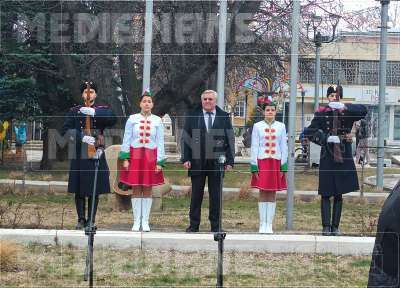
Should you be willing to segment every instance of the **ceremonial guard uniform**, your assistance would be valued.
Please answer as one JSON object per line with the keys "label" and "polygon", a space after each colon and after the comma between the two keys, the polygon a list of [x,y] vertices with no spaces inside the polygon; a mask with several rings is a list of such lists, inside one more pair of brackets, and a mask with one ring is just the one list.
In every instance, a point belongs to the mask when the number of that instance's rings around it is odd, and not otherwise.
{"label": "ceremonial guard uniform", "polygon": [[[320,108],[315,114],[310,126],[305,129],[305,137],[317,144],[321,146],[319,169],[319,185],[318,192],[321,197],[321,214],[323,230],[323,235],[337,235],[340,233],[338,228],[339,226],[342,208],[342,194],[348,193],[359,189],[357,174],[353,158],[351,130],[354,122],[366,117],[367,111],[365,105],[353,104],[344,104],[338,101],[338,97],[342,98],[342,90],[341,86],[330,86],[327,91],[327,97],[332,99],[327,106]],[[334,197],[332,220],[331,223],[331,210],[330,197]]]}
{"label": "ceremonial guard uniform", "polygon": [[[107,106],[94,104],[89,108],[94,108],[92,110],[83,105],[78,105],[70,109],[65,120],[62,131],[62,135],[67,134],[69,140],[75,145],[74,155],[71,160],[70,165],[68,188],[68,192],[75,194],[75,201],[78,218],[77,230],[83,228],[89,219],[93,190],[94,180],[95,160],[88,158],[88,143],[83,142],[92,139],[84,134],[87,112],[85,111],[91,111],[90,124],[94,139],[97,148],[104,148],[103,132],[105,128],[113,126],[116,122],[116,118],[111,109]],[[96,188],[96,195],[102,194],[110,192],[109,177],[109,169],[103,153],[99,161],[99,167]],[[88,210],[88,217],[85,217],[85,208],[86,204],[85,197],[89,197]],[[82,94],[86,88],[86,82],[82,84],[81,90]],[[98,197],[96,197],[94,214],[97,211]],[[90,81],[92,90],[96,90],[96,85]]]}
{"label": "ceremonial guard uniform", "polygon": [[288,152],[286,128],[284,123],[275,120],[277,109],[277,104],[268,98],[264,98],[266,99],[262,105],[265,119],[254,124],[252,132],[251,145],[251,170],[252,174],[251,183],[251,187],[260,189],[259,208],[259,212],[260,224],[259,233],[273,233],[272,229],[276,206],[276,192],[281,191],[286,189],[286,181],[284,172],[287,172],[287,164]]}

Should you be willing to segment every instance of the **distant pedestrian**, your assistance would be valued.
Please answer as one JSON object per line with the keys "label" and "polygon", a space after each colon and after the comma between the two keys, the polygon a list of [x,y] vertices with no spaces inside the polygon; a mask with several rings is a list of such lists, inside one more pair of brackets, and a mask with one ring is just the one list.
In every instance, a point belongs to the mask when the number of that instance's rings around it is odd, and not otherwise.
{"label": "distant pedestrian", "polygon": [[369,134],[369,130],[368,123],[366,119],[362,119],[355,123],[356,127],[356,163],[357,165],[361,163],[361,160],[364,164],[368,164],[370,160],[369,155],[368,140]]}

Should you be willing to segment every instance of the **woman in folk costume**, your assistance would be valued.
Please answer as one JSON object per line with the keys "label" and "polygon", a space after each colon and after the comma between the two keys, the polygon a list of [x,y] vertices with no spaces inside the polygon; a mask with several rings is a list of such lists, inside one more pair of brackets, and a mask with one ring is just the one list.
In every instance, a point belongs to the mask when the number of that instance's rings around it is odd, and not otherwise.
{"label": "woman in folk costume", "polygon": [[131,186],[133,191],[131,200],[134,219],[132,231],[139,231],[141,226],[143,231],[150,231],[149,220],[152,202],[152,187],[159,185],[164,184],[164,178],[162,170],[165,161],[164,140],[163,124],[161,118],[151,113],[154,103],[150,91],[146,90],[140,99],[140,106],[141,112],[130,116],[126,123],[123,142],[119,156],[123,161],[123,168],[120,174],[120,182],[126,185]]}
{"label": "woman in folk costume", "polygon": [[251,183],[251,187],[258,188],[260,192],[258,205],[260,222],[259,229],[259,233],[273,233],[272,228],[276,205],[276,191],[286,190],[286,184],[285,173],[287,170],[287,163],[288,153],[287,138],[285,124],[275,120],[277,109],[276,103],[270,98],[266,98],[266,102],[261,104],[264,112],[264,120],[255,123],[252,131],[251,150],[251,170],[252,174]]}

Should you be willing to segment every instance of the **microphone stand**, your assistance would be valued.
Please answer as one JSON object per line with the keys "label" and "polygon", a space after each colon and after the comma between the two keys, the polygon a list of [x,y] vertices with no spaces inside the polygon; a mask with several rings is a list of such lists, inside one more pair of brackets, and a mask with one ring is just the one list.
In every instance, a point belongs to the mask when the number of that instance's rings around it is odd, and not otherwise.
{"label": "microphone stand", "polygon": [[226,234],[222,229],[222,222],[223,192],[222,194],[225,163],[226,160],[225,155],[220,155],[218,159],[218,164],[220,180],[220,187],[219,194],[220,192],[219,213],[219,217],[218,232],[214,232],[214,241],[218,241],[218,253],[217,276],[217,283],[216,288],[223,288],[223,262],[224,242]]}
{"label": "microphone stand", "polygon": [[[364,196],[364,177],[365,159],[365,154],[366,154],[364,150],[365,149],[364,147],[360,147],[360,152],[361,168],[361,182],[360,197],[363,198]],[[359,144],[360,146],[360,143]]]}
{"label": "microphone stand", "polygon": [[90,217],[89,222],[85,229],[85,233],[88,237],[88,242],[86,259],[86,263],[84,275],[84,281],[89,281],[89,287],[92,288],[93,286],[93,252],[94,236],[96,233],[97,228],[93,221],[94,212],[95,206],[96,188],[97,184],[97,179],[99,166],[99,162],[101,157],[104,152],[102,148],[98,148],[95,155],[93,159],[95,164],[94,182],[93,186]]}

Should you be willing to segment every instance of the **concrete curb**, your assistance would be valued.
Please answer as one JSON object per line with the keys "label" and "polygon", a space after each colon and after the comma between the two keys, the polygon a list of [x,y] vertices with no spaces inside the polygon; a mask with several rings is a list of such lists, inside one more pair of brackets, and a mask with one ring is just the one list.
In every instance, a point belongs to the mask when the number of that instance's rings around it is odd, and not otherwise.
{"label": "concrete curb", "polygon": [[[371,255],[373,248],[375,238],[371,237],[350,237],[346,236],[332,237],[328,237],[312,235],[300,235],[278,234],[271,235],[251,234],[243,234],[227,233],[225,244],[226,251],[249,252],[290,253],[321,254],[330,253],[336,255]],[[111,247],[117,249],[142,248],[146,249],[171,250],[186,252],[213,251],[217,251],[217,242],[215,242],[211,233],[198,233],[194,234],[182,233],[172,233],[150,232],[145,233],[137,232],[113,231],[98,231],[95,237],[95,247]],[[73,245],[81,248],[85,248],[87,244],[87,238],[83,231],[65,230],[14,229],[0,229],[0,240],[12,240],[22,244],[37,243],[48,245]]]}
{"label": "concrete curb", "polygon": [[[395,186],[397,182],[400,178],[400,174],[387,174],[389,175],[384,175],[383,189],[387,191],[391,191]],[[365,183],[366,184],[370,186],[375,186],[376,184],[376,176],[368,176],[370,177],[366,177],[364,181]]]}
{"label": "concrete curb", "polygon": [[[318,191],[304,191],[298,190],[294,192],[295,197],[299,197],[302,201],[311,201],[315,199],[319,199]],[[385,192],[364,192],[364,198],[370,202],[376,202],[384,200],[388,197],[389,193]],[[179,196],[183,194],[187,194],[190,190],[192,186],[187,186],[171,185],[172,189],[171,194],[174,195]],[[240,192],[241,188],[232,188],[224,187],[223,192],[224,198],[235,198],[239,197]],[[351,192],[343,195],[344,198],[355,200],[360,198],[360,192]],[[286,199],[287,191],[286,190],[282,191],[277,191],[277,199],[283,200]],[[250,197],[258,198],[259,194],[258,189],[250,189]],[[206,194],[205,195],[207,198],[208,194],[208,189],[206,185],[205,190]]]}

